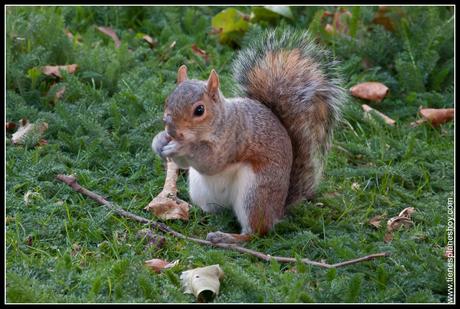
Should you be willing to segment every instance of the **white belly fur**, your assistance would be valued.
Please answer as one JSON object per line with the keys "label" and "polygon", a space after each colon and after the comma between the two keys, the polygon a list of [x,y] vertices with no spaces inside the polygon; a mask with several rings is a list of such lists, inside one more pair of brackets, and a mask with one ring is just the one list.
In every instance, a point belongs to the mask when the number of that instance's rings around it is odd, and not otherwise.
{"label": "white belly fur", "polygon": [[193,202],[205,211],[210,212],[214,212],[224,208],[233,208],[236,215],[243,226],[247,224],[246,219],[244,204],[245,197],[247,190],[255,182],[255,175],[250,166],[246,164],[235,164],[218,174],[211,176],[203,175],[191,167],[189,170],[189,190],[190,196]]}

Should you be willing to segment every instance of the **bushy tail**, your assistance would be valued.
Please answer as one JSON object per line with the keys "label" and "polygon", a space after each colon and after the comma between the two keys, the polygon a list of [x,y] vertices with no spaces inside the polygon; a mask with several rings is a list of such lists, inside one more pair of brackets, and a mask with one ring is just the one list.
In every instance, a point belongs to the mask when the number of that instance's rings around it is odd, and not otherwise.
{"label": "bushy tail", "polygon": [[337,62],[333,60],[329,52],[316,45],[309,33],[296,31],[291,29],[278,29],[270,30],[252,36],[253,40],[239,53],[233,64],[234,76],[245,96],[261,102],[272,110],[279,118],[287,130],[292,142],[294,159],[291,174],[287,205],[295,203],[301,200],[313,198],[316,188],[321,176],[326,155],[331,143],[334,124],[340,116],[340,110],[346,99],[346,93],[340,85],[341,82],[337,67]]}

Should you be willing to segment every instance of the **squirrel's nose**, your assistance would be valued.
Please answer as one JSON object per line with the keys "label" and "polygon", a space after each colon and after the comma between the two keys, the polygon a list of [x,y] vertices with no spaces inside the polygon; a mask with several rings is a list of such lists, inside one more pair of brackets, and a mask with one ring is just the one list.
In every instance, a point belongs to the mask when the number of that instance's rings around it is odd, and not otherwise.
{"label": "squirrel's nose", "polygon": [[164,114],[163,121],[165,124],[166,125],[171,125],[172,123],[172,118],[170,114],[166,114],[165,116]]}
{"label": "squirrel's nose", "polygon": [[166,114],[163,118],[163,120],[165,124],[165,128],[169,136],[173,137],[171,138],[176,138],[177,133],[176,128],[172,120],[172,118],[170,114]]}

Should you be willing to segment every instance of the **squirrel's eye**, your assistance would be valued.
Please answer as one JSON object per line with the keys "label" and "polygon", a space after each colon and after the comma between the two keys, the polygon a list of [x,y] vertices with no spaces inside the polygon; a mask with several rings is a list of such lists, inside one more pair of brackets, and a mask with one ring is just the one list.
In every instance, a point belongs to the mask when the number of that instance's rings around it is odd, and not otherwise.
{"label": "squirrel's eye", "polygon": [[197,116],[198,117],[203,115],[205,111],[205,107],[203,105],[199,105],[195,108],[194,112],[194,116]]}

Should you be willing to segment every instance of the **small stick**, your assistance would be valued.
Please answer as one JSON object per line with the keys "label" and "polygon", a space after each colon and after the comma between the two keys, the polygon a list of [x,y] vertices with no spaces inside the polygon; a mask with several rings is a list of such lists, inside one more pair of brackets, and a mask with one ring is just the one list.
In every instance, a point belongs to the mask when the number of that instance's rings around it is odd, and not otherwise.
{"label": "small stick", "polygon": [[150,211],[156,216],[163,220],[176,219],[188,220],[189,216],[188,212],[191,205],[183,200],[177,197],[177,181],[179,168],[178,165],[171,160],[167,158],[167,169],[165,182],[162,191],[143,209]]}
{"label": "small stick", "polygon": [[396,121],[394,120],[382,113],[369,106],[370,105],[363,104],[362,107],[366,115],[367,115],[373,111],[374,113],[380,117],[389,125],[394,126],[394,125]]}
{"label": "small stick", "polygon": [[[273,256],[260,252],[233,244],[221,243],[213,243],[209,241],[187,236],[175,231],[165,224],[157,221],[149,220],[143,217],[136,215],[124,210],[110,202],[101,196],[79,185],[74,176],[68,176],[60,174],[56,176],[57,179],[71,187],[75,191],[87,196],[104,206],[108,208],[116,214],[122,217],[125,217],[144,224],[149,224],[151,227],[156,228],[175,237],[199,243],[200,244],[227,249],[233,250],[254,256],[265,261],[269,261],[273,259],[281,263],[293,263],[297,262],[297,259],[289,257]],[[300,260],[302,263],[325,268],[338,268],[381,257],[385,257],[391,255],[387,252],[373,254],[339,263],[331,264],[311,260],[305,258]]]}

